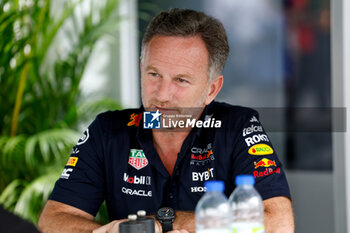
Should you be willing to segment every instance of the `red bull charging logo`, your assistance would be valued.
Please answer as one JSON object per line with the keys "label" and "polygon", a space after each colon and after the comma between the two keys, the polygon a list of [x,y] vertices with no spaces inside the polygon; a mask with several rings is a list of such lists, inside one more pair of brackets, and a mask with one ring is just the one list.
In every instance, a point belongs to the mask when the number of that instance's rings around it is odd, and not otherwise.
{"label": "red bull charging logo", "polygon": [[261,159],[259,162],[254,162],[255,168],[256,169],[260,167],[264,167],[277,166],[275,160],[271,160],[266,158]]}

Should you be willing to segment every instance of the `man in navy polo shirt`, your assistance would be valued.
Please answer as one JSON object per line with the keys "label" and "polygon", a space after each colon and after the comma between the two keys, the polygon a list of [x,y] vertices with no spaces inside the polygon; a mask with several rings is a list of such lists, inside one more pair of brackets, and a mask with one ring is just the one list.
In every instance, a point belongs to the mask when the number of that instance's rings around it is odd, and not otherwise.
{"label": "man in navy polo shirt", "polygon": [[[259,121],[257,113],[251,109],[220,103],[214,101],[223,84],[222,70],[229,52],[225,30],[219,21],[200,12],[189,10],[172,9],[161,13],[154,18],[148,27],[142,42],[141,61],[141,83],[143,108],[101,113],[85,131],[75,147],[44,209],[39,222],[40,229],[45,232],[118,232],[118,224],[130,214],[142,209],[154,215],[161,207],[169,207],[177,211],[172,229],[183,229],[194,232],[194,209],[198,201],[205,191],[204,182],[212,179],[225,180],[225,193],[228,197],[235,187],[234,180],[237,174],[254,174],[256,186],[264,201],[265,213],[265,232],[294,232],[294,224],[289,189],[284,172],[271,143]],[[101,204],[105,199],[111,222],[104,226],[98,225],[93,219]],[[157,232],[161,232],[160,224],[157,220]]]}

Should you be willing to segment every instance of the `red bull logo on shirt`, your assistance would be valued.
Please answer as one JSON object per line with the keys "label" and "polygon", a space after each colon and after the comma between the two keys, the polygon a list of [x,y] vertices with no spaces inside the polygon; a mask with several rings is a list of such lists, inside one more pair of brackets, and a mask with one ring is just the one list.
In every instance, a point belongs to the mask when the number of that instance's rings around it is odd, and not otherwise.
{"label": "red bull logo on shirt", "polygon": [[260,167],[264,167],[277,166],[275,160],[271,160],[266,158],[261,159],[259,162],[254,162],[255,168],[256,169]]}
{"label": "red bull logo on shirt", "polygon": [[273,149],[269,146],[265,144],[258,144],[256,145],[255,145],[249,148],[248,153],[252,155],[267,155],[272,154],[274,153]]}
{"label": "red bull logo on shirt", "polygon": [[191,150],[191,156],[190,164],[193,165],[204,165],[208,164],[211,160],[215,160],[214,153],[213,155],[212,143],[209,143],[205,148],[201,147],[200,148],[196,147],[192,147]]}
{"label": "red bull logo on shirt", "polygon": [[276,173],[280,174],[280,169],[278,166],[276,169],[268,168],[265,169],[265,171],[253,171],[254,178],[267,176],[272,174]]}
{"label": "red bull logo on shirt", "polygon": [[209,159],[213,154],[212,150],[209,150],[208,153],[202,154],[191,154],[191,160],[201,161]]}
{"label": "red bull logo on shirt", "polygon": [[148,165],[148,161],[143,151],[144,150],[136,149],[130,149],[129,158],[128,163],[132,166],[138,170],[139,170],[147,166]]}

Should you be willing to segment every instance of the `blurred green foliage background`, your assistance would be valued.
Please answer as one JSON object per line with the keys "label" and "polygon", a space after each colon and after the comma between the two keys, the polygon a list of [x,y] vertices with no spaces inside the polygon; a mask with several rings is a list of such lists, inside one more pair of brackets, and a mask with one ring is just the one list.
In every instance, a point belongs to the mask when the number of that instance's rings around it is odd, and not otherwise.
{"label": "blurred green foliage background", "polygon": [[[119,21],[117,0],[106,0],[104,4],[94,5],[98,1],[86,0],[89,5],[87,14],[76,15],[76,10],[83,1],[17,0],[0,0],[0,177],[0,204],[11,211],[36,224],[43,207],[68,158],[70,151],[80,136],[79,125],[89,122],[101,111],[120,108],[119,104],[115,101],[107,98],[87,101],[82,98],[79,86],[88,61],[96,43],[101,37],[111,32]],[[103,223],[107,221],[106,209],[103,204],[96,219]],[[68,48],[62,46],[58,35],[69,38],[70,44]]]}

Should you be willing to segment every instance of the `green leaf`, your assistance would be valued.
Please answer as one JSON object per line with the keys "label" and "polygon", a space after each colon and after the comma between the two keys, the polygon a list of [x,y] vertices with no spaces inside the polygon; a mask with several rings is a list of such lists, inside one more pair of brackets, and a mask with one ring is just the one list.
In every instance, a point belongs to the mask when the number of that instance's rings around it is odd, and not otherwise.
{"label": "green leaf", "polygon": [[18,179],[15,179],[7,186],[1,194],[0,197],[0,204],[1,204],[7,209],[13,209],[15,205],[20,194],[21,188],[23,188],[24,182]]}
{"label": "green leaf", "polygon": [[[93,12],[82,15],[75,14],[77,7],[83,1],[66,1],[68,5],[61,11],[52,8],[52,1],[37,1],[29,8],[19,10],[19,1],[5,1],[0,1],[0,97],[1,101],[0,114],[0,199],[10,210],[14,210],[35,223],[42,207],[62,169],[72,146],[76,143],[79,137],[78,129],[81,124],[92,120],[99,112],[121,108],[114,100],[108,99],[91,100],[87,101],[81,99],[80,83],[91,55],[98,40],[107,35],[112,35],[117,29],[117,25],[120,20],[117,0],[106,0],[106,5],[100,4],[92,5]],[[19,79],[25,63],[29,64],[18,120],[18,127],[17,134],[13,137],[9,137],[12,114],[17,94]],[[67,49],[60,39],[69,36],[70,44]],[[7,12],[2,12],[4,2],[10,3],[11,7]],[[107,220],[105,212],[101,216],[102,222]],[[30,46],[30,53],[25,55],[24,50]],[[16,65],[11,67],[12,62],[16,60]]]}
{"label": "green leaf", "polygon": [[60,173],[54,169],[53,171],[45,175],[39,177],[27,185],[21,194],[18,200],[14,209],[14,212],[20,216],[31,221],[35,224],[39,219],[38,210],[41,210],[48,198]]}
{"label": "green leaf", "polygon": [[23,135],[19,135],[17,136],[8,138],[7,141],[4,146],[3,151],[2,164],[8,166],[15,165],[15,162],[18,162],[16,161],[21,160],[24,155],[23,152],[24,144],[26,137]]}
{"label": "green leaf", "polygon": [[[25,160],[29,167],[33,167],[38,164],[41,164],[42,160],[46,164],[53,160],[60,161],[64,158],[66,158],[66,154],[62,154],[62,152],[67,152],[67,148],[71,148],[75,144],[79,138],[80,134],[76,131],[65,128],[60,129],[52,129],[41,132],[29,137],[26,143],[25,150]],[[40,152],[40,157],[36,156],[35,149],[36,147]]]}

